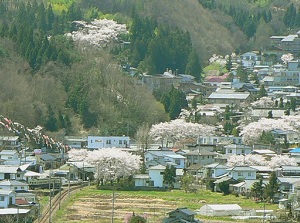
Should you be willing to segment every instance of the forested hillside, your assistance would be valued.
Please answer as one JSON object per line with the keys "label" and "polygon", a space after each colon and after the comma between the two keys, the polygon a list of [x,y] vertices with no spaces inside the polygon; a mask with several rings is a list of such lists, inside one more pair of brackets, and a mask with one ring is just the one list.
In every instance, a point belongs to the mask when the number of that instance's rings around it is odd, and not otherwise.
{"label": "forested hillside", "polygon": [[[14,1],[2,0],[0,4],[0,56],[1,100],[0,113],[28,126],[42,125],[49,131],[64,131],[68,134],[78,134],[82,131],[93,131],[97,134],[128,134],[133,135],[138,127],[146,123],[152,124],[169,118],[162,104],[158,102],[145,87],[137,84],[138,80],[129,77],[121,71],[120,65],[127,63],[149,74],[161,73],[167,68],[194,75],[197,81],[201,81],[201,70],[213,53],[222,55],[250,50],[260,50],[268,47],[270,36],[295,33],[300,27],[299,1],[295,0],[171,0],[113,0],[52,0],[41,2],[34,0]],[[114,19],[127,25],[129,33],[123,36],[123,40],[132,43],[128,48],[109,48],[82,47],[77,43],[67,38],[64,34],[78,29],[71,21],[78,20],[90,21],[102,18]]]}

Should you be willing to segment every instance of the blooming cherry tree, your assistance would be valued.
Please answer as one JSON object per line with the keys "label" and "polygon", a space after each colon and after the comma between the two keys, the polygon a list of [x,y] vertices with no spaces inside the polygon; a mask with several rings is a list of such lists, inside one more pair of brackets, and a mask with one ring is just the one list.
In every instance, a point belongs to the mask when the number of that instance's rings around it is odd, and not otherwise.
{"label": "blooming cherry tree", "polygon": [[82,21],[73,21],[81,28],[77,31],[73,31],[72,33],[68,33],[65,35],[70,37],[75,41],[86,43],[97,46],[101,46],[106,44],[112,41],[117,40],[119,35],[125,33],[127,33],[126,27],[127,26],[123,24],[119,24],[112,20],[103,19],[101,20],[96,20],[95,18],[95,20],[90,23],[89,23]]}
{"label": "blooming cherry tree", "polygon": [[279,129],[287,131],[299,131],[300,123],[300,116],[295,116],[292,115],[288,116],[283,116],[282,118],[276,119],[261,118],[260,120],[256,122],[252,122],[245,126],[244,127],[240,126],[241,130],[241,133],[240,133],[243,137],[244,142],[247,144],[252,144],[259,139],[263,131],[267,132],[272,130]]}
{"label": "blooming cherry tree", "polygon": [[277,155],[273,156],[269,162],[264,156],[256,154],[238,155],[233,154],[235,155],[230,156],[228,160],[227,161],[227,166],[231,167],[238,166],[267,166],[271,168],[273,170],[283,165],[293,166],[297,166],[295,159],[287,155]]}
{"label": "blooming cherry tree", "polygon": [[122,151],[121,149],[113,148],[104,148],[106,149],[92,150],[94,151],[81,150],[73,149],[69,151],[69,159],[73,161],[86,161],[91,164],[95,166],[96,170],[95,177],[99,182],[105,182],[113,179],[117,179],[123,177],[127,177],[134,174],[138,170],[140,169],[141,161],[141,157],[137,155],[134,155],[126,151]]}
{"label": "blooming cherry tree", "polygon": [[288,62],[293,60],[294,58],[292,54],[290,53],[286,54],[284,54],[281,56],[281,60],[282,60],[284,64],[287,64]]}
{"label": "blooming cherry tree", "polygon": [[163,144],[164,142],[168,142],[170,141],[174,143],[182,140],[191,138],[196,140],[199,136],[210,135],[214,133],[215,133],[215,127],[207,125],[187,122],[185,120],[179,119],[175,119],[177,120],[173,120],[170,122],[163,122],[152,126],[150,130],[150,134],[156,142],[160,142]]}
{"label": "blooming cherry tree", "polygon": [[271,98],[267,97],[263,97],[258,100],[252,103],[251,104],[252,107],[266,108],[270,108],[275,106],[275,103]]}

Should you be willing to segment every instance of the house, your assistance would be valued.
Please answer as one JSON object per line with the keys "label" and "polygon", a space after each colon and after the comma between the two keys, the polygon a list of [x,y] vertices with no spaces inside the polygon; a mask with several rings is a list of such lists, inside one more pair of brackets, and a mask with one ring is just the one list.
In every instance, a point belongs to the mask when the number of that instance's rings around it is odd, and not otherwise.
{"label": "house", "polygon": [[[173,159],[169,158],[169,159],[165,157],[169,156],[173,156],[173,157],[177,155],[174,151],[167,149],[155,149],[151,150],[147,150],[144,155],[145,163],[147,168],[154,166],[158,164],[166,165],[167,163],[167,161],[172,160],[174,161],[174,157]],[[182,160],[179,162],[182,162],[183,157],[178,160]]]}
{"label": "house", "polygon": [[295,183],[300,181],[300,177],[277,177],[277,180],[280,186],[279,187],[280,191],[283,192],[293,192],[293,187],[295,184]]}
{"label": "house", "polygon": [[76,148],[74,149],[86,148],[87,146],[88,138],[86,137],[67,136],[65,136],[64,139],[64,144],[67,145],[69,146],[67,147]]}
{"label": "house", "polygon": [[241,55],[240,56],[242,66],[244,66],[244,67],[252,69],[256,65],[258,60],[259,60],[259,56],[254,52],[247,52]]}
{"label": "house", "polygon": [[289,143],[293,144],[294,143],[298,143],[300,139],[300,134],[298,132],[289,130],[289,131],[279,129],[275,129],[271,131],[271,132],[274,137],[275,141],[282,144],[286,142]]}
{"label": "house", "polygon": [[0,147],[8,149],[17,149],[21,146],[21,142],[20,141],[19,136],[0,136]]}
{"label": "house", "polygon": [[234,179],[235,180],[241,179],[250,180],[256,179],[256,174],[257,170],[253,168],[245,166],[236,166],[234,167],[226,169],[228,170],[228,176]]}
{"label": "house", "polygon": [[48,169],[53,169],[58,167],[60,163],[57,162],[55,157],[47,153],[44,154],[38,155],[37,154],[38,160],[37,158],[37,163],[43,167],[43,169],[47,170]]}
{"label": "house", "polygon": [[224,165],[217,163],[212,163],[214,164],[210,164],[203,167],[203,177],[212,178],[217,178],[227,173],[228,173],[228,167]]}
{"label": "house", "polygon": [[223,142],[226,142],[234,144],[241,144],[243,143],[242,138],[241,136],[225,135],[227,136],[199,136],[197,140],[197,143],[201,145],[205,145],[209,144],[212,145],[216,145]]}
{"label": "house", "polygon": [[253,100],[249,92],[229,92],[231,93],[217,92],[217,91],[212,93],[207,98],[209,103],[215,103],[219,104],[222,103],[229,104],[229,105],[233,104],[239,107],[243,103],[250,104]]}
{"label": "house", "polygon": [[24,178],[25,170],[24,170],[19,166],[1,165],[0,166],[0,180],[10,179],[11,180],[22,180]]}
{"label": "house", "polygon": [[225,150],[226,150],[225,153],[228,154],[233,154],[237,155],[246,154],[250,154],[252,151],[252,147],[244,145],[245,144],[232,144],[224,146]]}
{"label": "house", "polygon": [[195,217],[196,213],[187,208],[177,208],[177,209],[172,211],[168,213],[169,217],[163,219],[163,223],[201,223],[201,221],[195,219]]}
{"label": "house", "polygon": [[270,38],[273,46],[278,49],[282,51],[282,53],[295,53],[299,52],[300,48],[300,40],[299,36],[300,34],[299,30],[296,34],[292,34],[285,36],[271,36]]}
{"label": "house", "polygon": [[93,149],[112,148],[114,147],[119,148],[126,148],[130,147],[130,140],[128,136],[88,136],[88,146],[87,144],[88,149]]}
{"label": "house", "polygon": [[147,170],[149,171],[149,186],[152,187],[162,187],[164,186],[163,182],[163,178],[164,172],[166,168],[166,167],[162,165],[159,165],[151,167]]}
{"label": "house", "polygon": [[25,191],[29,190],[29,185],[27,183],[19,182],[21,181],[11,180],[3,180],[1,181],[0,182],[0,190],[27,190]]}
{"label": "house", "polygon": [[16,194],[13,190],[0,190],[0,208],[7,208],[11,205],[14,205],[15,204]]}
{"label": "house", "polygon": [[199,149],[201,150],[196,150],[190,151],[183,155],[187,158],[187,167],[188,167],[194,164],[197,164],[202,166],[210,164],[215,162],[215,158],[217,155],[216,153],[207,151],[208,150]]}
{"label": "house", "polygon": [[150,178],[148,174],[136,174],[138,175],[134,175],[134,177],[135,187],[148,187],[149,185],[149,180]]}
{"label": "house", "polygon": [[19,158],[19,153],[15,150],[2,150],[0,153],[0,159],[3,160],[18,160]]}
{"label": "house", "polygon": [[242,210],[242,208],[237,204],[207,204],[205,205],[204,205],[197,211],[196,212],[201,215],[208,216],[230,216],[239,215]]}
{"label": "house", "polygon": [[296,177],[300,177],[300,166],[290,166],[285,165],[281,166],[281,167],[279,171],[279,175],[284,176]]}
{"label": "house", "polygon": [[174,75],[170,69],[162,74],[154,75],[145,75],[147,74],[142,75],[142,83],[147,86],[150,91],[152,92],[157,90],[161,90],[165,92],[171,91],[172,87],[177,88],[182,80],[182,77],[180,77],[175,74]]}
{"label": "house", "polygon": [[186,157],[183,156],[178,154],[169,154],[171,155],[166,155],[164,158],[166,162],[171,162],[176,164],[175,167],[177,169],[184,169],[185,167],[185,163]]}

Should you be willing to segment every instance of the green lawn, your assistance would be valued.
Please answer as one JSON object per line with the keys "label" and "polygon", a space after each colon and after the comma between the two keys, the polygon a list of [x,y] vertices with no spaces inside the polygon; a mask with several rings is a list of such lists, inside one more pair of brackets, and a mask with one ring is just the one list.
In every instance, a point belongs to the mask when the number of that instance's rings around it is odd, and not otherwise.
{"label": "green lawn", "polygon": [[[192,210],[198,209],[205,204],[239,204],[244,209],[258,209],[263,210],[265,204],[261,203],[257,203],[250,199],[243,197],[238,197],[231,195],[224,196],[220,193],[212,192],[208,190],[202,190],[197,193],[186,193],[180,190],[175,190],[164,192],[150,191],[116,191],[116,211],[129,213],[134,211],[136,213],[143,213],[153,211],[153,206],[156,206],[158,209],[163,206],[165,207],[161,209],[161,213],[156,213],[158,221],[150,220],[150,222],[159,222],[165,215],[171,209],[179,207],[186,207]],[[79,211],[81,207],[89,206],[91,210],[97,206],[97,202],[101,201],[103,203],[106,198],[106,206],[98,207],[98,210],[110,210],[111,208],[111,201],[112,191],[106,190],[97,190],[92,186],[89,188],[87,187],[73,195],[64,204],[61,210],[58,211],[54,219],[56,223],[65,222],[87,222],[85,223],[95,222],[95,220],[87,219],[81,216],[89,216],[94,214],[83,214]],[[206,217],[198,215],[197,219],[208,219],[220,221],[235,222],[229,217]],[[278,210],[278,204],[266,204],[265,208],[267,209]],[[132,202],[132,205],[118,204],[119,200],[124,200]],[[110,222],[109,216],[111,212],[109,211],[106,221],[103,216],[101,222]],[[123,222],[121,217],[116,215],[116,223]],[[88,203],[90,199],[93,199],[92,203]],[[152,201],[154,202],[147,206],[147,204]],[[144,201],[146,205],[141,205]],[[82,220],[73,220],[77,218]],[[258,222],[253,220],[249,222]],[[87,202],[86,205],[82,202]],[[139,206],[134,205],[139,203]],[[150,206],[152,209],[148,210]]]}

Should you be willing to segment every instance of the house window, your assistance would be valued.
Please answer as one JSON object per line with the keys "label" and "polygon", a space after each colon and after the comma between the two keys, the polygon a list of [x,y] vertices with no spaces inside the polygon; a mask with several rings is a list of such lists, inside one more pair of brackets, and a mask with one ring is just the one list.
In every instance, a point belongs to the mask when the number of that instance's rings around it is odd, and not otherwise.
{"label": "house window", "polygon": [[181,163],[179,159],[176,159],[175,162],[177,165],[180,165]]}
{"label": "house window", "polygon": [[252,172],[248,172],[248,176],[252,176],[254,174]]}
{"label": "house window", "polygon": [[111,140],[106,140],[106,144],[111,144]]}
{"label": "house window", "polygon": [[23,187],[21,187],[21,189],[26,189]]}
{"label": "house window", "polygon": [[12,157],[8,157],[8,159],[12,159]]}
{"label": "house window", "polygon": [[20,174],[15,175],[18,177],[20,177]]}
{"label": "house window", "polygon": [[160,175],[164,175],[164,172],[160,172]]}
{"label": "house window", "polygon": [[15,187],[13,188],[16,190],[19,188]]}
{"label": "house window", "polygon": [[238,176],[243,176],[242,172],[238,172]]}
{"label": "house window", "polygon": [[122,144],[122,140],[119,140],[119,144],[121,145]]}
{"label": "house window", "polygon": [[154,186],[154,181],[149,181],[149,186]]}
{"label": "house window", "polygon": [[240,153],[244,154],[245,152],[245,150],[241,150],[243,151]]}
{"label": "house window", "polygon": [[4,196],[0,196],[0,201],[4,201]]}
{"label": "house window", "polygon": [[232,153],[232,150],[230,148],[229,153]]}
{"label": "house window", "polygon": [[123,143],[126,145],[127,145],[127,141],[125,139]]}

